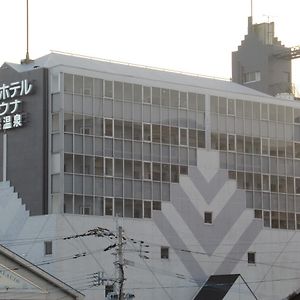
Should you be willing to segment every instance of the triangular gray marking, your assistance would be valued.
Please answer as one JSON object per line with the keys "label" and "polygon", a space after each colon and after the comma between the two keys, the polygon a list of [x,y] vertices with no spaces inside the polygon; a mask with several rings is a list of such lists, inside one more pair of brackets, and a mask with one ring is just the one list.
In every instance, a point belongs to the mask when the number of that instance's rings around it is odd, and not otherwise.
{"label": "triangular gray marking", "polygon": [[236,266],[241,260],[244,255],[247,251],[250,246],[254,241],[255,240],[262,229],[262,221],[258,219],[254,219],[244,232],[231,250],[227,255],[226,257],[222,257],[223,261],[223,262],[219,267],[215,273],[216,274],[224,274],[231,273]]}
{"label": "triangular gray marking", "polygon": [[[154,222],[170,245],[174,249],[189,249],[184,242],[177,233],[162,212],[155,212],[153,215]],[[182,263],[188,271],[193,279],[196,281],[201,281],[206,279],[207,277],[205,273],[199,264],[196,260],[191,253],[182,251],[176,251],[176,253],[180,259]]]}
{"label": "triangular gray marking", "polygon": [[3,240],[9,239],[13,236],[17,236],[20,233],[24,226],[29,216],[28,210],[27,212],[22,204],[18,208],[18,210],[13,219],[12,221],[11,219],[11,225],[10,225],[8,230],[4,233],[3,234]]}
{"label": "triangular gray marking", "polygon": [[197,189],[203,197],[207,204],[210,204],[211,202],[220,190],[228,180],[227,171],[225,170],[219,170],[213,178],[208,182],[201,172],[197,167],[189,167],[189,177]]}
{"label": "triangular gray marking", "polygon": [[[245,208],[245,192],[237,189],[225,206],[213,222],[213,225],[204,225],[203,216],[199,212],[199,211],[194,205],[182,189],[181,194],[178,190],[177,197],[171,198],[171,202],[176,210],[208,255],[211,255],[220,244],[225,236],[236,222]],[[184,195],[182,198],[182,192]]]}

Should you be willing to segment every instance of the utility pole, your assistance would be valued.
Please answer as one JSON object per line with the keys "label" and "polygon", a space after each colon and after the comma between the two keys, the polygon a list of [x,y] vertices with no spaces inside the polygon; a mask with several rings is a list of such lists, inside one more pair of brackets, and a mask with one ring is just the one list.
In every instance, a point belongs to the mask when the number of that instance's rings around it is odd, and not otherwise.
{"label": "utility pole", "polygon": [[117,290],[118,296],[118,300],[122,300],[124,299],[123,294],[123,286],[125,278],[124,277],[124,270],[123,251],[123,231],[122,226],[117,226],[117,234],[118,240],[117,247],[116,252],[117,250],[117,258],[116,265],[118,273],[118,292]]}
{"label": "utility pole", "polygon": [[[105,237],[110,239],[114,239],[116,242],[108,246],[103,250],[104,252],[109,251],[112,249],[115,249],[114,255],[117,257],[114,263],[116,270],[117,278],[104,278],[104,272],[97,272],[92,274],[93,282],[92,286],[104,285],[105,282],[111,282],[114,286],[114,292],[107,295],[107,299],[125,300],[135,298],[135,294],[127,293],[124,296],[123,290],[125,278],[124,273],[124,265],[130,261],[125,260],[123,256],[124,250],[124,245],[127,239],[123,235],[123,228],[116,223],[117,235],[108,229],[99,227],[91,229],[84,233],[71,236],[69,236],[62,239],[66,240],[73,239],[84,237],[92,236],[101,237]],[[140,241],[141,245],[139,250],[140,256],[142,252],[149,253],[148,251],[143,251],[142,249],[143,241]],[[76,258],[87,255],[84,253],[73,256]],[[134,244],[138,243],[134,239],[130,239]],[[143,259],[149,259],[149,257],[144,256]],[[145,247],[149,247],[149,245],[144,245]]]}

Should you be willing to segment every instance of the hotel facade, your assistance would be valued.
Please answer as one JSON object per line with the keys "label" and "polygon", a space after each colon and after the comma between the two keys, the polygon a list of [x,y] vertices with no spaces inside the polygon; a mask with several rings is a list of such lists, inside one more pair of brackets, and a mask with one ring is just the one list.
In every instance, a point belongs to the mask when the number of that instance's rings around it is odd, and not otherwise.
{"label": "hotel facade", "polygon": [[[0,198],[2,209],[0,242],[80,291],[89,299],[105,299],[116,277],[110,239],[102,237],[83,237],[65,240],[65,237],[76,236],[98,226],[114,232],[117,224],[122,226],[126,240],[124,244],[125,292],[139,299],[201,299],[201,292],[210,276],[240,274],[244,281],[234,281],[227,293],[228,300],[238,296],[244,299],[283,299],[300,288],[299,270],[300,212],[300,103],[294,99],[273,97],[232,82],[58,53],[52,53],[27,64],[4,64],[0,70],[0,111],[2,138],[0,143],[2,178]],[[97,275],[99,285],[93,280]],[[46,251],[51,244],[51,253]]]}

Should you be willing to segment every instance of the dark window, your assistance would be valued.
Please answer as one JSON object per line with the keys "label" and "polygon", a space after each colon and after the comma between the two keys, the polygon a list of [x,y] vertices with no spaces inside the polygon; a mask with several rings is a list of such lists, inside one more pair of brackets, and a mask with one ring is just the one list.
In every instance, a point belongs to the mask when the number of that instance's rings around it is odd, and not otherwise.
{"label": "dark window", "polygon": [[254,210],[254,217],[258,219],[262,219],[262,210]]}
{"label": "dark window", "polygon": [[152,206],[154,211],[155,210],[161,210],[161,202],[157,201],[153,201]]}
{"label": "dark window", "polygon": [[113,285],[106,285],[105,288],[105,297],[107,297],[110,292],[111,294],[114,290],[114,289]]}
{"label": "dark window", "polygon": [[169,247],[166,247],[162,246],[161,249],[161,259],[169,259]]}
{"label": "dark window", "polygon": [[204,212],[204,223],[208,224],[212,224],[212,212]]}
{"label": "dark window", "polygon": [[253,252],[248,252],[248,264],[255,264],[256,263],[255,254],[257,253]]}
{"label": "dark window", "polygon": [[53,251],[52,246],[52,241],[44,241],[44,255],[52,255]]}

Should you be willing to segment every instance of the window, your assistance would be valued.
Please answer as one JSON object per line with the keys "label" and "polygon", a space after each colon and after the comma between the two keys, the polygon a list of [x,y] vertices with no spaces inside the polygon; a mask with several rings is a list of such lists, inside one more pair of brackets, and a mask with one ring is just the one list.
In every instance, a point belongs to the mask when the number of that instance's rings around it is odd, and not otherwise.
{"label": "window", "polygon": [[267,139],[262,139],[261,142],[261,151],[262,155],[269,155],[269,140]]}
{"label": "window", "polygon": [[227,106],[227,111],[228,115],[235,115],[235,101],[232,99],[228,99]]}
{"label": "window", "polygon": [[187,129],[183,128],[180,128],[180,145],[187,145]]}
{"label": "window", "polygon": [[185,166],[181,165],[180,168],[180,174],[183,175],[188,175],[188,166]]}
{"label": "window", "polygon": [[53,114],[52,115],[52,132],[56,132],[59,131],[59,114],[57,113]]}
{"label": "window", "polygon": [[268,104],[261,104],[261,119],[264,120],[268,120],[268,115],[269,117],[268,110]]}
{"label": "window", "polygon": [[65,72],[64,77],[64,91],[68,93],[73,93],[73,75],[69,74],[66,74]]}
{"label": "window", "polygon": [[114,286],[112,285],[106,285],[105,288],[105,297],[107,297],[109,293],[113,293],[114,291]]}
{"label": "window", "polygon": [[228,150],[231,151],[235,151],[235,136],[233,135],[228,135]]}
{"label": "window", "polygon": [[162,142],[161,141],[160,126],[161,125],[154,125],[153,123],[152,128],[152,141],[158,143]]}
{"label": "window", "polygon": [[105,97],[110,98],[114,97],[113,96],[113,85],[112,81],[107,81],[106,79],[104,83],[105,91]]}
{"label": "window", "polygon": [[300,178],[295,178],[295,190],[296,194],[300,194]]}
{"label": "window", "polygon": [[212,212],[204,212],[204,223],[207,224],[212,224]]}
{"label": "window", "polygon": [[105,198],[105,215],[108,216],[108,215],[111,216],[113,215],[113,202],[112,200],[114,199],[110,198]]}
{"label": "window", "polygon": [[161,259],[169,259],[169,247],[162,246],[161,249]]}
{"label": "window", "polygon": [[252,264],[252,265],[256,263],[256,256],[255,254],[257,253],[253,252],[248,252],[248,264]]}
{"label": "window", "polygon": [[151,201],[144,201],[144,218],[151,218]]}
{"label": "window", "polygon": [[87,215],[91,215],[91,212],[92,210],[90,206],[80,206],[80,214]]}
{"label": "window", "polygon": [[180,107],[183,108],[187,108],[187,93],[184,92],[180,92]]}
{"label": "window", "polygon": [[113,159],[111,158],[105,158],[105,175],[109,176],[113,176]]}
{"label": "window", "polygon": [[151,91],[150,87],[148,87],[144,86],[143,89],[143,102],[146,103],[151,103]]}
{"label": "window", "polygon": [[80,134],[85,134],[90,135],[91,133],[90,132],[90,128],[86,128],[82,127],[80,129]]}
{"label": "window", "polygon": [[245,83],[256,82],[261,80],[261,73],[257,71],[258,72],[248,72],[243,74],[243,82]]}
{"label": "window", "polygon": [[161,210],[161,202],[157,201],[153,201],[152,206],[153,210]]}
{"label": "window", "polygon": [[146,141],[151,141],[151,125],[149,124],[143,124],[143,140]]}
{"label": "window", "polygon": [[52,255],[53,253],[52,241],[44,241],[44,255]]}
{"label": "window", "polygon": [[119,120],[114,120],[114,136],[117,138],[123,138],[123,122]]}
{"label": "window", "polygon": [[105,136],[113,136],[113,120],[111,119],[105,119],[104,122],[105,120],[104,132]]}
{"label": "window", "polygon": [[151,162],[144,162],[144,176],[143,176],[145,180],[151,180],[152,178]]}
{"label": "window", "polygon": [[261,219],[262,219],[262,210],[254,210],[254,218]]}

